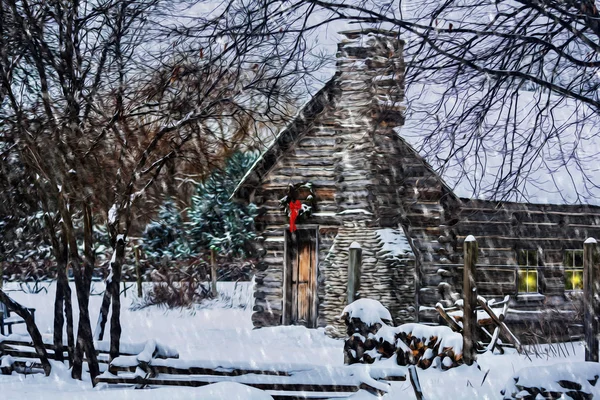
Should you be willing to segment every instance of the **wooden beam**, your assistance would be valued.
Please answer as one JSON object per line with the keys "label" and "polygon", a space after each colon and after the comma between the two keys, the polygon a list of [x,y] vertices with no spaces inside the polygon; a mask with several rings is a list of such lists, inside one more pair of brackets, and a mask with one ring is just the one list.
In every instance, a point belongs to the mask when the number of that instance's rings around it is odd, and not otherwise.
{"label": "wooden beam", "polygon": [[476,358],[476,343],[477,317],[476,313],[477,291],[475,278],[478,249],[477,241],[473,236],[469,235],[465,240],[464,245],[464,263],[463,286],[463,359],[466,365],[472,365]]}
{"label": "wooden beam", "polygon": [[48,355],[41,335],[30,312],[24,307],[10,298],[4,291],[0,289],[0,302],[2,302],[11,310],[25,320],[27,330],[32,340],[33,345],[42,365],[46,376],[49,376],[51,372],[51,366],[48,360]]}
{"label": "wooden beam", "polygon": [[417,400],[424,400],[424,396],[422,390],[417,373],[416,366],[412,365],[411,364],[408,368],[410,380],[412,386]]}
{"label": "wooden beam", "polygon": [[447,313],[444,309],[441,303],[437,303],[435,307],[438,312],[440,315],[446,322],[451,329],[456,332],[461,333],[462,329],[458,323],[450,316]]}
{"label": "wooden beam", "polygon": [[[196,367],[192,366],[187,368],[174,367],[166,365],[153,365],[150,363],[149,368],[156,374],[183,375],[201,375],[220,376],[235,377],[248,374],[276,376],[291,376],[291,374],[284,371],[268,370],[246,369],[240,369],[236,368],[232,369],[220,369],[201,367]],[[135,372],[139,365],[135,364],[136,365],[120,366],[110,365],[111,371],[120,372]]]}
{"label": "wooden beam", "polygon": [[360,246],[357,242],[353,242],[350,246],[349,250],[348,267],[347,299],[347,304],[350,304],[356,300],[356,294],[359,290],[360,286],[360,281],[362,261],[362,250]]}
{"label": "wooden beam", "polygon": [[599,327],[598,312],[600,312],[598,297],[600,294],[600,268],[596,259],[598,253],[597,242],[594,238],[588,238],[584,243],[584,275],[583,279],[584,291],[584,321],[585,351],[585,361],[599,362]]}
{"label": "wooden beam", "polygon": [[[96,383],[123,384],[148,385],[171,386],[179,386],[200,387],[219,382],[218,380],[192,377],[185,380],[164,378],[160,377],[154,378],[130,377],[118,377],[98,376],[95,380]],[[238,382],[261,390],[278,391],[324,392],[343,393],[353,394],[359,390],[359,385],[312,384],[292,383],[260,383]]]}
{"label": "wooden beam", "polygon": [[520,354],[524,351],[520,342],[509,329],[506,325],[494,312],[489,306],[486,301],[483,297],[479,296],[477,300],[479,304],[489,315],[495,324],[499,327],[502,332],[515,347]]}

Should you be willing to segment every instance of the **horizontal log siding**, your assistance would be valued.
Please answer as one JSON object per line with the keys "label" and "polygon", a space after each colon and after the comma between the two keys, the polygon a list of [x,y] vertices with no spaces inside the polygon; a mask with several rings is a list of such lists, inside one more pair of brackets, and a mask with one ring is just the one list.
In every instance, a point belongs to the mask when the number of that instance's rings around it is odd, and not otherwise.
{"label": "horizontal log siding", "polygon": [[[556,324],[572,325],[577,323],[581,305],[577,293],[564,292],[564,249],[582,249],[582,243],[588,237],[600,237],[600,207],[580,205],[548,205],[517,203],[504,203],[476,200],[463,200],[463,204],[453,222],[452,229],[454,237],[455,253],[448,259],[459,266],[437,264],[430,268],[428,306],[440,296],[435,291],[435,284],[445,282],[458,292],[462,286],[462,274],[453,270],[461,268],[463,262],[461,250],[462,244],[467,235],[474,235],[479,243],[477,286],[479,293],[488,298],[501,298],[506,294],[514,296],[510,307],[516,311],[508,319],[510,324],[525,332],[527,327],[540,326],[532,322],[536,319],[551,321]],[[517,266],[516,253],[517,249],[537,249],[542,248],[543,258],[538,268],[540,297],[517,295]],[[436,318],[437,314],[428,308],[422,312]],[[440,277],[434,278],[434,273]]]}
{"label": "horizontal log siding", "polygon": [[[331,107],[327,106],[324,111],[311,120],[306,120],[306,125],[302,128],[305,132],[286,152],[278,155],[280,159],[263,178],[263,183],[253,192],[253,199],[259,208],[259,216],[254,220],[260,235],[261,246],[267,251],[262,261],[267,268],[257,274],[254,294],[255,298],[254,311],[252,318],[255,327],[281,325],[283,310],[283,286],[285,229],[289,227],[289,218],[280,206],[279,200],[287,194],[289,184],[304,182],[311,182],[315,186],[316,206],[311,217],[297,220],[298,229],[304,224],[319,225],[318,263],[324,260],[333,243],[333,238],[340,222],[336,215],[337,207],[335,200],[336,189],[334,168],[335,162],[331,156],[333,152],[332,143],[336,143],[329,138],[335,133],[321,123],[327,116]],[[318,266],[317,278],[318,296],[322,297],[322,277]]]}

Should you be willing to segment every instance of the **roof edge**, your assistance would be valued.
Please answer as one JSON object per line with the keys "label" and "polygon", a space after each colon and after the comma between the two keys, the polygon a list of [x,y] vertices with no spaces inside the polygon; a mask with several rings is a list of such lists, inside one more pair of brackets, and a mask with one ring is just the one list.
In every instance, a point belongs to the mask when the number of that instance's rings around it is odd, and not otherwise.
{"label": "roof edge", "polygon": [[[277,135],[268,147],[257,159],[242,178],[229,199],[247,199],[250,193],[241,193],[246,186],[255,186],[248,182],[251,180],[253,174],[259,175],[257,180],[262,181],[263,177],[268,173],[278,161],[278,157],[275,157],[278,149],[283,148],[282,153],[288,150],[289,143],[294,143],[301,132],[301,120],[305,120],[321,112],[324,106],[320,107],[322,97],[330,91],[334,86],[337,77],[337,73],[316,93],[303,105],[291,120]],[[259,168],[265,172],[261,175],[258,173]]]}

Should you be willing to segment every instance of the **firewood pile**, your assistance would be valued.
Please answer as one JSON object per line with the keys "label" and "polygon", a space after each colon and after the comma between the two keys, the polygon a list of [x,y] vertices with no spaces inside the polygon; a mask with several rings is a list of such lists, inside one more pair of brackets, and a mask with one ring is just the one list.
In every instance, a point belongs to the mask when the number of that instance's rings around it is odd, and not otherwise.
{"label": "firewood pile", "polygon": [[415,365],[424,369],[432,366],[446,370],[462,364],[462,335],[445,326],[430,326],[412,323],[401,325],[397,327],[391,326],[391,317],[386,309],[377,301],[366,299],[359,299],[345,308],[342,317],[346,325],[349,338],[345,341],[344,354],[346,364],[363,363],[370,364],[380,360],[394,358],[399,365]]}

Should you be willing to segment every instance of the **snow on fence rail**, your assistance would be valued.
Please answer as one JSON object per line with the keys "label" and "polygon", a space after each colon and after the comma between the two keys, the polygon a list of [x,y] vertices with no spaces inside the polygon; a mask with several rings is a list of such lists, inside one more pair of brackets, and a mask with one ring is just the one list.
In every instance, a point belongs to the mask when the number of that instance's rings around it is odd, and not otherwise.
{"label": "snow on fence rail", "polygon": [[575,363],[562,363],[546,366],[525,367],[520,370],[508,381],[501,393],[506,400],[511,399],[562,399],[566,398],[579,399],[591,399],[600,396],[600,384],[598,383],[600,374],[600,364],[593,362],[577,362]]}
{"label": "snow on fence rail", "polygon": [[362,389],[375,394],[382,394],[388,391],[389,385],[386,381],[404,381],[408,375],[404,367],[382,365],[378,366],[355,365],[351,366],[330,367],[309,365],[271,364],[261,366],[254,363],[233,362],[208,360],[204,361],[163,359],[151,359],[149,363],[141,362],[139,357],[122,357],[114,359],[107,371],[96,378],[97,383],[128,385],[134,385],[139,388],[150,385],[167,386],[185,386],[198,387],[225,381],[239,383],[266,391],[276,399],[295,398],[325,398],[346,397]]}
{"label": "snow on fence rail", "polygon": [[[2,373],[10,373],[14,369],[23,371],[25,370],[30,371],[42,368],[39,362],[39,357],[33,348],[33,343],[30,336],[26,334],[12,334],[8,336],[0,336],[0,363],[2,363]],[[177,359],[179,356],[178,352],[174,349],[151,340],[150,341],[138,343],[120,343],[120,353],[122,357],[131,356],[137,357],[141,354],[147,358],[148,354],[153,358],[167,359],[165,358]],[[109,341],[99,341],[94,343],[98,358],[98,362],[102,365],[108,366],[110,343]],[[52,338],[48,336],[43,336],[42,340],[48,354],[48,359],[56,359],[55,348]],[[68,359],[68,355],[65,342],[65,350],[63,354],[63,359]]]}

